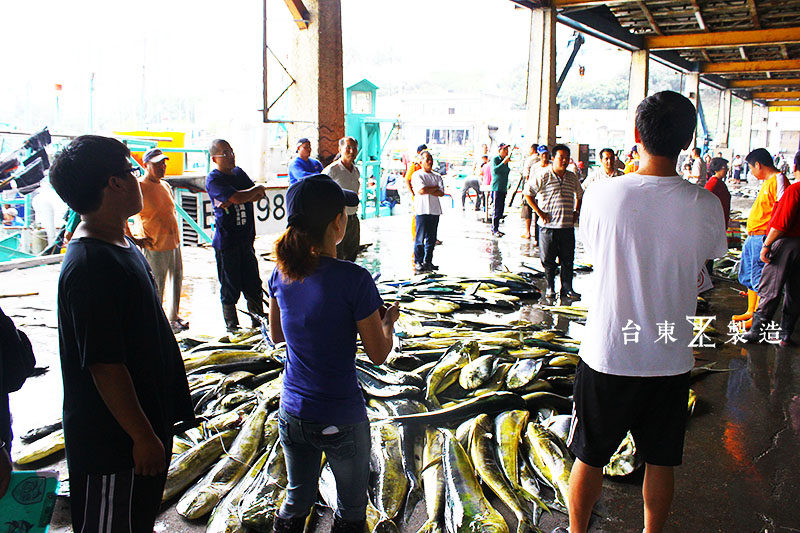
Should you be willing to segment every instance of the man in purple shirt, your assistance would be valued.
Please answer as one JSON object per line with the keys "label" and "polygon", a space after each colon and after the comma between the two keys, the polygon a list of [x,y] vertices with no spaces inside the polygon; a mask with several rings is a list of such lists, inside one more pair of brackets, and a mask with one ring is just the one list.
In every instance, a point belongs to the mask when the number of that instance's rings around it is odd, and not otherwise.
{"label": "man in purple shirt", "polygon": [[[206,178],[206,190],[212,201],[215,219],[215,230],[212,243],[214,247],[220,285],[220,294],[224,319],[227,331],[235,331],[239,326],[236,304],[243,293],[249,313],[263,315],[262,283],[259,273],[258,264],[253,245],[255,237],[255,221],[253,203],[266,195],[264,185],[256,185],[242,169],[235,164],[235,155],[229,143],[221,139],[216,139],[211,144],[209,151],[215,167]],[[252,317],[252,327],[259,327],[261,323]]]}

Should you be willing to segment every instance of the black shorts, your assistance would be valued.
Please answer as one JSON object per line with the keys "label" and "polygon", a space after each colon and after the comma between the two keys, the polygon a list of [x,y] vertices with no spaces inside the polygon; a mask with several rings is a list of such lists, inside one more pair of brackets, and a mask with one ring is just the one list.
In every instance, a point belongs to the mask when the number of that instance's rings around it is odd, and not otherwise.
{"label": "black shorts", "polygon": [[673,376],[647,377],[634,377],[605,374],[595,371],[581,361],[577,368],[575,377],[573,419],[567,443],[571,451],[583,462],[590,466],[601,468],[607,463],[630,429],[638,451],[646,463],[659,466],[676,466],[681,464],[686,423],[688,416],[687,410],[689,383],[689,373]]}
{"label": "black shorts", "polygon": [[523,196],[523,201],[521,209],[521,218],[524,219],[532,219],[532,209]]}
{"label": "black shorts", "polygon": [[114,533],[152,533],[155,521],[159,512],[166,479],[166,471],[157,476],[144,476],[134,475],[133,469],[125,471],[106,474],[87,474],[70,470],[70,504],[74,531],[100,531]]}

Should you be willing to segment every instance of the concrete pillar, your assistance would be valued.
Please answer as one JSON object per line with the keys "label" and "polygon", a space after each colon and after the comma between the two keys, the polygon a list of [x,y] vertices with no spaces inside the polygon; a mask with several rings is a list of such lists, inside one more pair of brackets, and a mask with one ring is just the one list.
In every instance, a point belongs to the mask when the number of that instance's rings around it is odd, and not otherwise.
{"label": "concrete pillar", "polygon": [[740,154],[745,157],[751,150],[751,143],[753,124],[753,100],[749,99],[743,101],[743,109]]}
{"label": "concrete pillar", "polygon": [[730,122],[731,114],[732,90],[723,90],[720,94],[720,103],[716,137],[715,141],[718,148],[728,148],[730,136]]}
{"label": "concrete pillar", "polygon": [[626,131],[626,150],[635,143],[634,131],[636,110],[637,106],[648,96],[649,74],[649,50],[633,51],[631,57],[629,81],[628,109]]}
{"label": "concrete pillar", "polygon": [[296,122],[289,127],[289,152],[293,151],[295,140],[305,136],[310,139],[314,150],[323,164],[329,163],[338,151],[338,139],[344,136],[344,103],[342,47],[341,0],[303,0],[308,11],[309,29],[296,29],[290,71],[297,82],[291,89],[290,117]]}
{"label": "concrete pillar", "polygon": [[538,144],[544,144],[551,146],[556,143],[556,126],[558,122],[558,111],[556,103],[556,11],[552,7],[531,9],[531,18],[530,49],[528,71],[527,117],[529,136],[531,143],[535,139]]}
{"label": "concrete pillar", "polygon": [[[685,75],[684,80],[683,94],[692,102],[696,109],[700,101],[699,80],[699,73],[690,72]],[[696,126],[695,131],[690,147],[691,148],[696,146],[697,127],[699,129],[699,116],[698,118],[698,122]]]}
{"label": "concrete pillar", "polygon": [[752,141],[754,148],[767,148],[769,144],[768,119],[769,112],[767,107],[759,105],[754,107],[754,117],[753,115],[754,128],[757,132],[755,139]]}

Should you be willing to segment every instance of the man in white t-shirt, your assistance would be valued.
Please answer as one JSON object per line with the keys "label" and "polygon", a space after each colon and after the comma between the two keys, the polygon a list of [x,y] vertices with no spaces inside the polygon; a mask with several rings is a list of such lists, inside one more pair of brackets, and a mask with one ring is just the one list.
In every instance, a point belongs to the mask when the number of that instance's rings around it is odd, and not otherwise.
{"label": "man in white t-shirt", "polygon": [[704,187],[708,178],[707,173],[707,165],[701,155],[701,150],[696,147],[692,149],[692,156],[693,160],[690,172],[689,181],[698,185]]}
{"label": "man in white t-shirt", "polygon": [[420,157],[422,168],[412,175],[411,184],[414,195],[414,200],[416,227],[416,233],[414,251],[415,272],[419,273],[432,271],[439,268],[432,263],[433,250],[436,244],[439,218],[442,212],[439,197],[444,196],[444,185],[441,175],[433,171],[433,156],[426,150],[420,153]]}
{"label": "man in white t-shirt", "polygon": [[[648,533],[662,532],[671,505],[674,487],[673,467],[681,465],[688,396],[689,372],[693,366],[691,317],[695,315],[698,273],[707,259],[723,256],[727,251],[722,209],[718,198],[708,191],[690,184],[675,174],[678,155],[691,141],[696,122],[696,110],[687,98],[669,90],[648,97],[637,107],[635,136],[641,156],[638,172],[595,183],[583,199],[580,233],[588,259],[594,266],[595,286],[600,288],[588,306],[590,310],[580,350],[581,361],[576,372],[574,418],[567,443],[577,458],[571,473],[569,495],[570,533],[587,532],[590,514],[602,491],[602,469],[630,429],[646,464],[643,494],[645,529]],[[630,524],[624,529],[637,530],[642,526]]]}
{"label": "man in white t-shirt", "polygon": [[605,148],[600,151],[600,165],[592,170],[589,176],[582,184],[584,191],[588,190],[589,186],[594,183],[611,178],[622,176],[623,172],[617,167],[617,161],[615,152],[610,148]]}
{"label": "man in white t-shirt", "polygon": [[[324,169],[323,173],[329,176],[344,190],[350,190],[358,194],[360,193],[360,172],[353,162],[358,152],[358,141],[352,137],[344,137],[339,140],[339,158]],[[355,261],[360,245],[360,221],[357,214],[358,207],[346,207],[346,213],[348,217],[344,238],[341,243],[337,244],[337,258],[349,261]]]}

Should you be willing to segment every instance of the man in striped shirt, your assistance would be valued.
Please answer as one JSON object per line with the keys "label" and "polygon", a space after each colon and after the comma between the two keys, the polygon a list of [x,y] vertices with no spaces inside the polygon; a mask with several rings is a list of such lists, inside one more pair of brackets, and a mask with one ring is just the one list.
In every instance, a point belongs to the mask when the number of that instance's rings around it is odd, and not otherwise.
{"label": "man in striped shirt", "polygon": [[554,288],[556,267],[560,266],[561,289],[560,294],[562,298],[580,299],[580,295],[574,291],[572,285],[575,242],[574,226],[578,219],[583,191],[578,177],[565,169],[570,161],[570,149],[566,145],[558,144],[552,148],[552,165],[545,171],[537,174],[533,179],[529,180],[525,196],[526,201],[539,217],[539,245],[541,261],[544,266],[547,286],[545,296],[551,298],[555,296]]}

